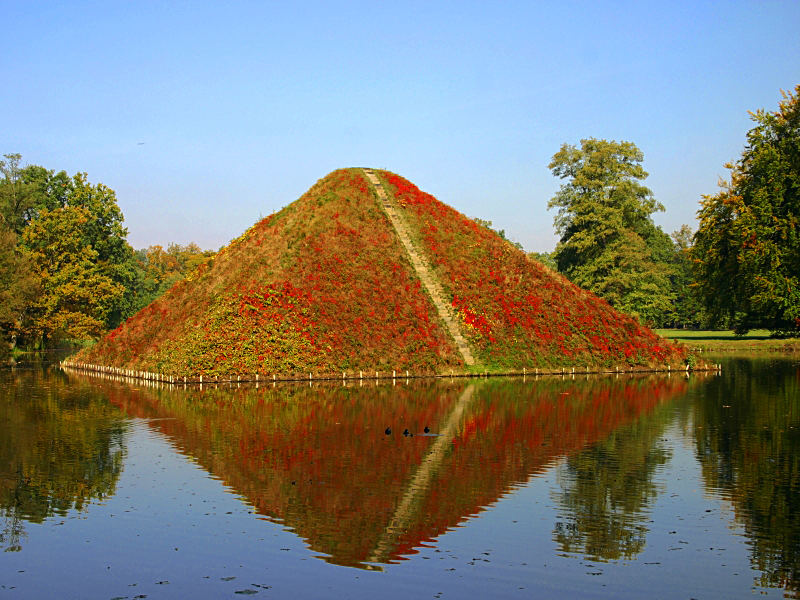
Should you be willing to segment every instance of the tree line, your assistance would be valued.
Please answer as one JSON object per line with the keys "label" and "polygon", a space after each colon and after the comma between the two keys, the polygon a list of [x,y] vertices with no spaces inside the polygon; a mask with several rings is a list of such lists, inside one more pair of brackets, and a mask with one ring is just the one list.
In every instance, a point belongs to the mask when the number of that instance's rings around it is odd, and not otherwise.
{"label": "tree line", "polygon": [[642,182],[648,175],[642,166],[643,154],[632,142],[590,138],[582,140],[580,146],[564,144],[548,164],[553,174],[565,181],[547,206],[558,209],[553,223],[560,238],[554,252],[534,255],[580,286],[589,289],[621,311],[632,314],[649,325],[663,327],[732,329],[741,334],[758,327],[783,335],[800,335],[800,84],[793,92],[785,92],[777,110],[750,112],[755,125],[747,134],[747,142],[740,159],[727,165],[731,179],[721,182],[719,193],[703,197],[698,214],[699,226],[694,234],[688,224],[669,235],[653,223],[652,214],[665,209]]}
{"label": "tree line", "polygon": [[64,170],[56,172],[37,165],[20,166],[20,154],[6,154],[0,162],[0,329],[4,350],[51,347],[63,340],[91,339],[116,326],[152,301],[188,271],[213,254],[194,245],[170,244],[166,251],[158,245],[135,251],[127,241],[127,233],[114,191],[101,183],[91,184],[85,172],[69,176]]}
{"label": "tree line", "polygon": [[[721,182],[718,194],[703,196],[698,213],[699,227],[694,233],[687,224],[669,235],[653,223],[652,214],[665,209],[643,183],[647,176],[641,151],[633,142],[587,138],[578,145],[563,144],[548,166],[564,182],[547,207],[558,209],[553,222],[560,239],[553,253],[533,253],[533,257],[650,326],[689,328],[730,328],[741,334],[753,328],[767,328],[778,334],[800,335],[800,85],[792,92],[785,92],[777,110],[750,113],[755,125],[748,133],[742,157],[727,165],[731,179]],[[137,312],[213,254],[193,244],[132,249],[114,191],[103,184],[89,182],[86,173],[66,174],[35,165],[20,166],[20,154],[6,154],[0,162],[0,332],[3,349],[49,347],[62,340],[94,339]],[[477,221],[490,228],[491,221]]]}

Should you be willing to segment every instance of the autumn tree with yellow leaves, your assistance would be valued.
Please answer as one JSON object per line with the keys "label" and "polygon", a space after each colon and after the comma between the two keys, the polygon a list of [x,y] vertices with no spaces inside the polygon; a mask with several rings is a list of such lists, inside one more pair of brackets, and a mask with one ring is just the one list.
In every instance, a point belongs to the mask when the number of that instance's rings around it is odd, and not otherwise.
{"label": "autumn tree with yellow leaves", "polygon": [[52,338],[86,339],[98,336],[104,331],[108,313],[124,293],[124,288],[103,272],[103,267],[98,261],[98,253],[86,240],[86,231],[93,218],[89,210],[79,206],[68,206],[50,210],[44,209],[34,221],[23,231],[23,242],[30,251],[34,272],[41,282],[41,293],[28,309],[28,333],[35,337],[40,337],[44,346]]}
{"label": "autumn tree with yellow leaves", "polygon": [[0,161],[0,341],[0,353],[14,348],[19,341],[27,346],[48,346],[61,339],[78,340],[91,339],[116,326],[155,299],[213,253],[201,250],[196,244],[170,244],[165,251],[160,245],[136,252],[128,243],[124,219],[113,189],[101,183],[91,184],[86,173],[68,174],[64,171],[56,172],[37,165],[20,166],[20,154],[6,154]]}

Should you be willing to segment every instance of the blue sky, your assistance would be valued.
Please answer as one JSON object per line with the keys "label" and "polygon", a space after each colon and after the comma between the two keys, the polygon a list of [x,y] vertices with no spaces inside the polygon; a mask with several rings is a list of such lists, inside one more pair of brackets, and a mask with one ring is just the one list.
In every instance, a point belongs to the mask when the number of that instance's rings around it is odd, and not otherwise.
{"label": "blue sky", "polygon": [[211,250],[227,243],[259,219],[294,201],[319,178],[339,167],[366,166],[391,169],[467,215],[488,219],[531,252],[552,250],[556,240],[547,203],[561,184],[546,167],[561,145],[589,137],[634,141],[643,152],[648,185],[667,210],[653,217],[668,233],[693,220],[702,194],[714,193],[726,162],[739,157],[751,122],[747,110],[776,109],[781,89],[793,89],[800,81],[800,2],[406,2],[397,4],[369,2],[1,2],[3,26],[0,153],[22,153],[23,161],[56,170],[81,171],[116,190],[133,247],[194,241]]}

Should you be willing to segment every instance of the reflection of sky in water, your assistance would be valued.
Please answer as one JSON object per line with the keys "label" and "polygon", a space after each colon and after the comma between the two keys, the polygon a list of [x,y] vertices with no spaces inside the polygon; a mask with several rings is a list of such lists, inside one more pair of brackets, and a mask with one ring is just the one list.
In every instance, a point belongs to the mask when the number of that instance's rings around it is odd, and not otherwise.
{"label": "reflection of sky in water", "polygon": [[[380,565],[381,572],[348,568],[326,563],[297,535],[255,513],[249,502],[175,448],[173,442],[144,419],[135,419],[125,435],[126,459],[114,495],[79,512],[72,511],[65,517],[51,517],[42,524],[25,523],[26,536],[21,552],[0,554],[0,600],[12,585],[11,598],[80,597],[226,597],[247,589],[261,597],[318,598],[334,594],[357,598],[432,597],[505,597],[532,598],[594,597],[623,598],[662,597],[731,598],[749,596],[756,574],[750,568],[749,545],[729,503],[708,492],[701,477],[688,402],[678,398],[663,419],[645,420],[646,428],[667,451],[668,461],[654,470],[652,484],[658,495],[637,515],[645,529],[646,546],[633,558],[605,562],[589,560],[579,553],[565,554],[554,540],[554,525],[569,516],[559,504],[567,458],[555,458],[541,474],[532,476],[480,512],[396,564]],[[781,589],[757,590],[780,598]]]}

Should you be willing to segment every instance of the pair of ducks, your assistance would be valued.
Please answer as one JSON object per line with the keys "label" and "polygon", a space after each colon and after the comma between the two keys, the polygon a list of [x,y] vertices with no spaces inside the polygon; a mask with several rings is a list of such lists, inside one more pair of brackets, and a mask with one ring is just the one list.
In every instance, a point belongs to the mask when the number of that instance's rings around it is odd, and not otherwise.
{"label": "pair of ducks", "polygon": [[[413,436],[414,434],[409,431],[410,430],[406,428],[403,432],[403,435],[407,437],[409,436]],[[392,431],[391,427],[387,427],[385,431],[386,436],[387,435],[391,435]],[[427,426],[425,426],[423,430],[425,434],[430,433],[430,428]]]}

